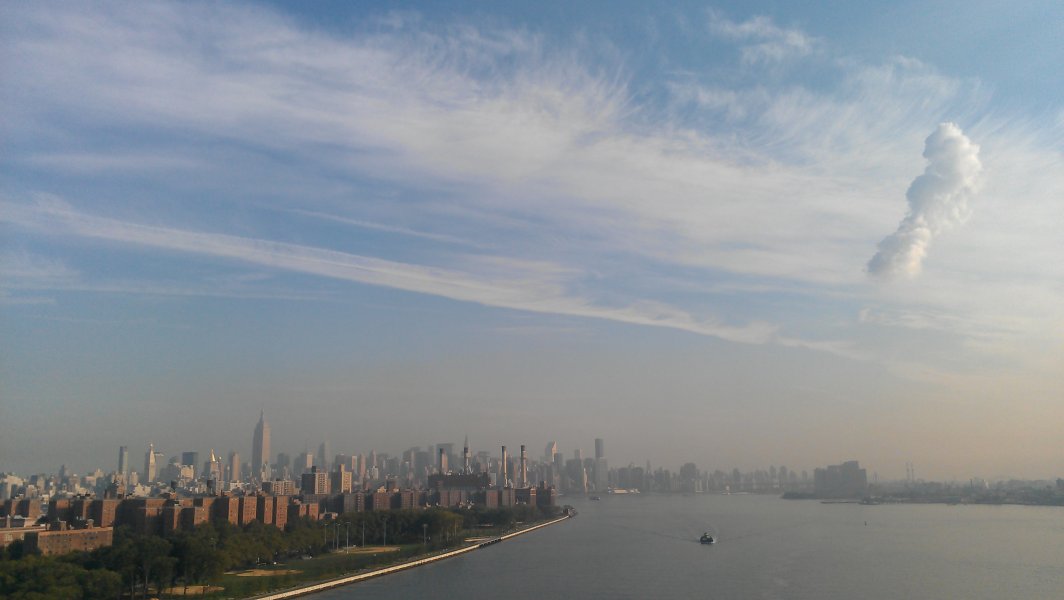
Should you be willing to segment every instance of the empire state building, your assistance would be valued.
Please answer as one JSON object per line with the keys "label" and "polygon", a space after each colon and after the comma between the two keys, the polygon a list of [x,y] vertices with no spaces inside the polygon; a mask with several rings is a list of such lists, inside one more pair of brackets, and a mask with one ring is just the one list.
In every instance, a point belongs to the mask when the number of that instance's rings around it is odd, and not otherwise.
{"label": "empire state building", "polygon": [[264,420],[264,413],[260,411],[260,419],[255,429],[253,440],[252,471],[251,475],[252,479],[259,481],[269,480],[270,432],[269,424]]}

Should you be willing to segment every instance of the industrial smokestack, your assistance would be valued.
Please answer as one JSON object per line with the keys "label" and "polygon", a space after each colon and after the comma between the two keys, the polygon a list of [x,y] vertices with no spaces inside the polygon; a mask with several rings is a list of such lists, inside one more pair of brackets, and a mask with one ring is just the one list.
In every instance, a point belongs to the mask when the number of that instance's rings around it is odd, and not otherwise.
{"label": "industrial smokestack", "polygon": [[447,463],[447,458],[444,447],[439,449],[438,464],[438,470],[440,474],[446,474],[448,466]]}
{"label": "industrial smokestack", "polygon": [[471,454],[468,441],[468,436],[466,436],[464,446],[463,452],[464,466],[464,474],[472,474],[471,459]]}
{"label": "industrial smokestack", "polygon": [[527,460],[526,447],[522,444],[520,447],[520,487],[528,487],[527,468]]}

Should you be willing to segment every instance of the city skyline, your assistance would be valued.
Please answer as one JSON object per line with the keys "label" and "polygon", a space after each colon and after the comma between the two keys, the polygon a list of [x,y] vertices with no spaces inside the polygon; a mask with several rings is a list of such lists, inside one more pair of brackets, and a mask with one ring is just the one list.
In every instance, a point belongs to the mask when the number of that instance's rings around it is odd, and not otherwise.
{"label": "city skyline", "polygon": [[[657,5],[624,1],[493,6],[475,2],[325,4],[157,2],[147,6],[11,3],[0,26],[3,57],[0,198],[0,469],[20,470],[113,463],[119,445],[137,470],[151,442],[166,452],[235,452],[253,465],[258,444],[295,455],[327,442],[333,452],[390,447],[394,440],[503,440],[513,454],[525,442],[534,458],[548,439],[593,458],[593,437],[609,440],[608,462],[831,465],[852,458],[897,478],[911,461],[927,478],[1053,478],[1064,472],[1058,425],[1064,421],[1064,236],[1060,236],[1064,175],[1064,79],[1049,76],[1063,61],[1060,2],[855,3],[803,6],[764,1]],[[250,446],[245,423],[264,412],[273,431]]]}
{"label": "city skyline", "polygon": [[[257,485],[273,480],[298,479],[301,474],[313,472],[332,473],[340,459],[362,461],[362,467],[383,465],[385,459],[397,461],[401,465],[412,459],[407,457],[413,452],[434,453],[427,460],[433,460],[436,473],[468,473],[475,453],[478,464],[492,453],[481,449],[475,452],[469,441],[469,435],[465,434],[461,453],[455,453],[456,444],[449,442],[430,443],[424,446],[401,445],[402,451],[389,447],[381,449],[350,449],[334,454],[327,451],[328,440],[320,442],[317,453],[309,452],[309,445],[304,444],[304,451],[298,455],[279,450],[269,455],[270,426],[261,410],[251,438],[252,460],[240,463],[240,452],[230,449],[224,465],[220,454],[211,448],[207,465],[217,465],[217,474],[212,478],[219,482],[244,482]],[[507,444],[501,444],[502,468],[498,473],[500,480],[522,486],[538,483],[528,478],[525,464],[526,456],[537,465],[560,467],[572,458],[585,465],[588,485],[593,489],[604,490],[611,486],[606,477],[620,468],[641,467],[644,460],[648,471],[654,463],[648,456],[638,460],[619,461],[612,468],[607,461],[604,438],[594,438],[591,445],[593,458],[585,453],[582,446],[576,444],[566,454],[552,438],[545,447],[553,452],[552,456],[535,457],[527,455],[526,444],[520,444],[518,454],[507,450]],[[205,469],[199,465],[199,450],[182,449],[168,454],[149,441],[142,471],[136,471],[139,482],[145,484],[167,484],[158,474],[167,466],[191,467],[191,477],[212,479],[209,466]],[[698,457],[688,456],[667,469],[677,469],[681,462],[694,464],[693,460],[708,471],[743,472],[759,471],[765,466],[750,463],[710,464]],[[117,468],[108,470],[99,462],[79,471],[85,474],[98,470],[108,475],[117,475],[129,482],[128,446],[122,445],[119,449]],[[903,477],[895,477],[891,465],[885,470],[885,480],[916,481],[914,462],[905,461]],[[75,461],[65,461],[57,467],[59,473],[79,473],[68,466]],[[791,473],[803,472],[803,482],[807,479],[809,469],[791,464]],[[21,471],[25,475],[47,474],[53,471],[38,468]],[[1014,479],[1011,474],[1001,474],[982,479],[997,480]],[[787,465],[777,461],[768,465],[774,471],[778,465],[784,472],[788,471]],[[0,468],[0,473],[21,473],[17,470]],[[306,457],[306,465],[300,465],[301,457]],[[81,458],[87,465],[90,459]]]}
{"label": "city skyline", "polygon": [[[326,455],[326,441],[320,445],[318,455],[304,465],[290,462],[290,455],[280,451],[274,460],[264,460],[257,469],[253,462],[239,464],[239,454],[230,450],[228,464],[223,467],[221,457],[212,447],[207,462],[200,468],[198,451],[186,450],[168,457],[150,442],[142,472],[128,471],[128,448],[120,445],[117,468],[106,472],[98,466],[82,475],[62,464],[57,475],[39,469],[23,474],[31,480],[43,475],[50,485],[65,486],[65,480],[91,482],[88,496],[148,497],[175,492],[184,496],[277,494],[276,489],[301,489],[304,494],[336,494],[357,491],[372,492],[377,484],[408,489],[433,489],[433,475],[455,475],[460,486],[464,475],[480,474],[492,476],[479,481],[500,488],[555,487],[566,493],[593,493],[644,487],[644,482],[663,473],[676,481],[713,480],[719,491],[728,491],[728,483],[747,485],[769,487],[762,491],[814,484],[808,469],[774,465],[749,471],[719,466],[700,469],[688,460],[683,466],[653,467],[649,459],[644,466],[630,462],[625,466],[609,468],[603,438],[594,438],[594,458],[584,456],[581,447],[574,448],[568,459],[553,440],[545,447],[551,452],[540,458],[529,457],[524,443],[516,455],[501,444],[497,458],[482,449],[474,454],[467,434],[460,454],[455,454],[455,444],[447,442],[411,447],[394,454],[375,451]],[[858,460],[814,470],[817,489],[831,489],[843,484],[821,482],[821,477],[858,472]],[[253,433],[252,446],[264,452],[270,430],[262,411]],[[850,477],[850,490],[867,486],[865,470],[859,469],[860,480]],[[916,482],[913,463],[906,463],[906,483]],[[640,472],[638,484],[628,478],[633,470]],[[63,498],[78,494],[75,490],[63,489]],[[24,485],[15,472],[2,472]],[[3,489],[0,499],[10,499],[9,489]],[[687,491],[708,491],[699,487]],[[842,481],[838,475],[831,482]],[[306,451],[301,456],[314,456]]]}

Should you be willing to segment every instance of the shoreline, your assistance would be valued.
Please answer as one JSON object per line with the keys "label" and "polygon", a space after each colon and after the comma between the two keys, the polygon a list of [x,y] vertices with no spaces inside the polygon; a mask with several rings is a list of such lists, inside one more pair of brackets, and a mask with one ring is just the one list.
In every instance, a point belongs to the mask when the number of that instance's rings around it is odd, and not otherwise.
{"label": "shoreline", "polygon": [[571,516],[567,515],[552,520],[530,526],[511,533],[475,543],[458,549],[446,551],[439,554],[425,556],[398,564],[311,584],[302,585],[292,589],[264,594],[247,598],[246,600],[284,600],[356,583],[368,579],[378,577],[428,564],[477,550],[569,519]]}

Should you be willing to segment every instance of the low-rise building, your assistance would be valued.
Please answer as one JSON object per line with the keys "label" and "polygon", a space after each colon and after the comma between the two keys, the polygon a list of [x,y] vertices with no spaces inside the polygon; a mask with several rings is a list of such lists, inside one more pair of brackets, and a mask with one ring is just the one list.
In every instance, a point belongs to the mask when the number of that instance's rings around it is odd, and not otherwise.
{"label": "low-rise building", "polygon": [[90,551],[101,547],[110,546],[113,541],[113,527],[94,527],[82,529],[60,529],[29,532],[24,540],[28,552],[38,552],[43,555],[55,555],[78,551]]}

